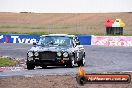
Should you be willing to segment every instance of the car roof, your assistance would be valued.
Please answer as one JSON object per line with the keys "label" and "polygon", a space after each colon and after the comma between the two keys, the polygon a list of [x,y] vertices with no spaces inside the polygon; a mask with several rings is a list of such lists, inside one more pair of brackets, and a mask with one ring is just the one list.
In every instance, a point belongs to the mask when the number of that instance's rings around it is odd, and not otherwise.
{"label": "car roof", "polygon": [[64,36],[71,37],[75,37],[75,35],[62,34],[49,34],[47,35],[43,35],[40,37],[49,36]]}

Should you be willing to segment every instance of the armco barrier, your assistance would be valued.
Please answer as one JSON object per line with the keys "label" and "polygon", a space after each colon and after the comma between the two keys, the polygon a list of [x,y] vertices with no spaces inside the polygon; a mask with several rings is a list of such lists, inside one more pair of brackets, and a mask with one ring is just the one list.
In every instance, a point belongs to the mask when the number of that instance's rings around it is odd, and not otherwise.
{"label": "armco barrier", "polygon": [[112,46],[132,46],[132,36],[92,36],[91,45],[99,45]]}
{"label": "armco barrier", "polygon": [[21,43],[30,44],[37,41],[38,39],[39,41],[40,35],[33,35],[19,34],[0,34],[0,43]]}
{"label": "armco barrier", "polygon": [[[113,46],[132,46],[132,36],[99,36],[83,35],[77,35],[80,41],[80,44],[83,45],[98,45]],[[18,34],[0,34],[0,43],[19,43],[32,44],[32,43],[37,41],[38,39],[39,41],[40,35],[34,35]]]}
{"label": "armco barrier", "polygon": [[[38,39],[39,41],[40,35],[34,35],[20,34],[0,34],[0,43],[19,43],[32,44],[32,43],[37,41]],[[85,45],[91,45],[91,35],[77,35],[79,40],[80,40],[80,44]]]}

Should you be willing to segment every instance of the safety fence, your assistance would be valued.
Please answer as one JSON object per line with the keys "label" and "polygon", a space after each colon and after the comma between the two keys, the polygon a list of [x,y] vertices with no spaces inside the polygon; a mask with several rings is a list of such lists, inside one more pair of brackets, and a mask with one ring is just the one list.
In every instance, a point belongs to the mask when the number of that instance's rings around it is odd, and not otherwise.
{"label": "safety fence", "polygon": [[112,46],[132,46],[132,36],[92,36],[91,45],[99,45]]}
{"label": "safety fence", "polygon": [[[113,46],[132,46],[132,36],[102,36],[86,35],[77,35],[77,36],[80,41],[81,45],[98,45]],[[32,44],[33,42],[37,42],[40,38],[41,35],[36,35],[20,34],[0,34],[0,43],[17,43]]]}
{"label": "safety fence", "polygon": [[[31,44],[39,40],[41,35],[35,35],[21,34],[0,34],[0,43],[18,43]],[[79,39],[81,44],[84,45],[91,45],[91,35],[77,35]]]}
{"label": "safety fence", "polygon": [[0,34],[0,42],[3,43],[21,43],[30,44],[37,41],[38,39],[39,41],[40,35],[33,35],[19,34]]}

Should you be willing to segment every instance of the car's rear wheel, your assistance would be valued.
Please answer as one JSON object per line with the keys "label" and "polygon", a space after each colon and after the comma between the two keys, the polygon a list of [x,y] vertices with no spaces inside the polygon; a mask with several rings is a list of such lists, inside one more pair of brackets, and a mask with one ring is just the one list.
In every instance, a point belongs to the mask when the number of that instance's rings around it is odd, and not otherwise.
{"label": "car's rear wheel", "polygon": [[78,66],[84,66],[85,64],[85,57],[83,56],[81,60],[77,62]]}
{"label": "car's rear wheel", "polygon": [[32,70],[36,67],[34,65],[27,63],[27,68],[28,70]]}

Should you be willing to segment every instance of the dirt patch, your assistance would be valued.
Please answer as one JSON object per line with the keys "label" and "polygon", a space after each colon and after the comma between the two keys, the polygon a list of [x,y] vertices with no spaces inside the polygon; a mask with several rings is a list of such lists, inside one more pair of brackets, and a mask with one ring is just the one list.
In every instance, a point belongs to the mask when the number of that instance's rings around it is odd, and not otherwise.
{"label": "dirt patch", "polygon": [[132,34],[132,13],[82,13],[78,14],[70,13],[0,13],[0,32],[14,32],[23,33],[40,32],[53,33],[57,33],[80,34],[105,34],[105,30],[104,23],[105,19],[111,18],[115,19],[117,18],[121,18],[126,24],[126,26],[124,28],[124,33],[127,34]]}
{"label": "dirt patch", "polygon": [[3,88],[132,88],[132,82],[129,84],[86,84],[83,86],[81,86],[77,84],[75,76],[71,76],[65,75],[67,76],[35,76],[31,77],[33,76],[20,77],[16,77],[4,78],[0,78],[0,87]]}

